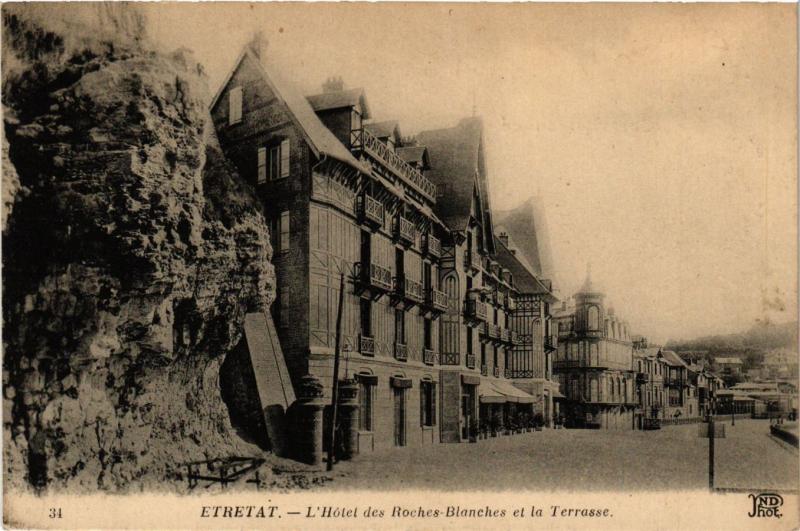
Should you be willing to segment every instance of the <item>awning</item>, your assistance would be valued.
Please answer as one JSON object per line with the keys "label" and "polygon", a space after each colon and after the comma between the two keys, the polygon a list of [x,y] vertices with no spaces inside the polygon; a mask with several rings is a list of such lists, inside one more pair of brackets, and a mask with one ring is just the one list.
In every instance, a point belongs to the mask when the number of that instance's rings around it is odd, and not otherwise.
{"label": "awning", "polygon": [[481,403],[506,403],[506,396],[500,392],[497,388],[487,381],[484,381],[479,384],[478,391],[479,399]]}
{"label": "awning", "polygon": [[462,373],[461,376],[462,383],[465,385],[478,385],[482,382],[479,376],[471,374],[466,374]]}
{"label": "awning", "polygon": [[537,401],[535,397],[517,388],[511,384],[498,379],[498,381],[491,382],[497,389],[501,393],[505,396],[507,402],[511,402],[529,404],[533,403]]}

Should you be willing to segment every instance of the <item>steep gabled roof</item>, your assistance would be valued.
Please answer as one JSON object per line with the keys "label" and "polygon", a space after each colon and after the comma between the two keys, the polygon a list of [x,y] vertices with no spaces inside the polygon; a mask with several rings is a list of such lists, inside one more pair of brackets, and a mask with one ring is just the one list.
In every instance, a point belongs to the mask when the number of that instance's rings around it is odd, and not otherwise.
{"label": "steep gabled roof", "polygon": [[318,112],[348,107],[361,106],[362,118],[368,119],[370,114],[364,90],[361,88],[353,88],[344,90],[328,92],[307,96],[307,100],[315,111]]}
{"label": "steep gabled roof", "polygon": [[365,123],[362,127],[379,139],[387,138],[393,136],[397,139],[401,138],[399,126],[396,120],[369,123]]}
{"label": "steep gabled roof", "polygon": [[673,351],[667,350],[662,350],[661,354],[665,361],[671,366],[680,367],[684,367],[688,368],[687,364]]}
{"label": "steep gabled roof", "polygon": [[551,279],[554,272],[551,257],[549,237],[544,214],[544,205],[538,197],[532,197],[515,209],[495,213],[496,232],[504,231],[516,242],[521,252],[533,267],[536,274]]}
{"label": "steep gabled roof", "polygon": [[270,88],[279,100],[283,102],[289,111],[290,115],[304,135],[309,146],[317,157],[323,154],[334,158],[364,172],[371,171],[355,158],[350,152],[321,121],[306,99],[291,83],[281,77],[278,72],[272,69],[262,61],[249,45],[246,45],[234,64],[234,66],[221,85],[209,108],[213,109],[218,103],[219,98],[242,63],[246,60],[251,61],[260,73],[263,80]]}
{"label": "steep gabled roof", "polygon": [[433,166],[426,176],[437,185],[439,193],[437,199],[437,211],[442,219],[454,230],[466,230],[470,218],[474,192],[476,188],[479,201],[479,210],[478,217],[484,228],[484,240],[490,252],[494,250],[494,240],[487,180],[483,149],[482,122],[478,117],[462,119],[455,127],[420,132],[416,137],[419,143],[427,147]]}
{"label": "steep gabled roof", "polygon": [[430,169],[430,164],[429,155],[426,146],[410,146],[408,147],[401,147],[396,150],[397,154],[406,162],[412,164],[417,163],[421,163],[423,169]]}
{"label": "steep gabled roof", "polygon": [[501,266],[509,270],[512,274],[514,287],[521,293],[543,295],[552,303],[558,301],[549,288],[536,277],[531,267],[527,264],[506,245],[499,239],[496,243],[496,251],[495,258]]}

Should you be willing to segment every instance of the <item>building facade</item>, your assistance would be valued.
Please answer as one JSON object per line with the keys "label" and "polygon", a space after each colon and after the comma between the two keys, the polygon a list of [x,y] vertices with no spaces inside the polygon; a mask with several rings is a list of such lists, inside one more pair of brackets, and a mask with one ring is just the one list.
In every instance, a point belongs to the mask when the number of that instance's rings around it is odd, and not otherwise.
{"label": "building facade", "polygon": [[294,386],[311,374],[323,385],[323,400],[330,401],[340,285],[344,279],[341,333],[343,359],[340,377],[358,382],[356,453],[394,446],[418,446],[466,440],[481,421],[481,397],[486,397],[483,416],[499,415],[506,425],[521,413],[533,414],[537,403],[552,418],[552,406],[540,395],[529,393],[512,384],[512,359],[520,366],[537,366],[545,379],[548,370],[544,361],[544,331],[523,339],[518,330],[528,330],[528,320],[514,320],[519,296],[537,297],[540,321],[546,318],[545,298],[552,297],[549,287],[538,293],[521,294],[509,269],[498,261],[491,211],[481,119],[464,119],[455,127],[420,133],[415,139],[403,139],[397,122],[375,122],[363,89],[346,89],[341,79],[329,78],[320,94],[304,97],[266,65],[257,46],[246,46],[210,106],[215,131],[224,152],[261,201],[271,225],[278,297],[271,309],[283,353]]}
{"label": "building facade", "polygon": [[637,404],[633,366],[633,347],[627,324],[615,316],[613,310],[606,310],[604,303],[604,294],[594,287],[588,275],[585,284],[575,296],[574,308],[563,307],[557,314],[558,334],[558,346],[553,364],[561,389],[566,398],[562,412],[565,416],[568,427],[603,429],[634,429],[634,414]]}

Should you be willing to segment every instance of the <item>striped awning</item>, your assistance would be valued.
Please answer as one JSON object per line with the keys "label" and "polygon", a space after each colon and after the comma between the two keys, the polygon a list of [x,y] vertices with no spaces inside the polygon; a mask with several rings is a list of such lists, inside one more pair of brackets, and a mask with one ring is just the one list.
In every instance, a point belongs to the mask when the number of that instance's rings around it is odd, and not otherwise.
{"label": "striped awning", "polygon": [[478,395],[481,403],[505,403],[506,399],[505,395],[501,393],[498,389],[487,380],[481,382],[478,388]]}
{"label": "striped awning", "polygon": [[505,396],[505,401],[509,402],[529,404],[533,403],[537,401],[536,397],[533,396],[517,388],[511,384],[501,380],[499,380],[491,383],[497,388],[497,390]]}

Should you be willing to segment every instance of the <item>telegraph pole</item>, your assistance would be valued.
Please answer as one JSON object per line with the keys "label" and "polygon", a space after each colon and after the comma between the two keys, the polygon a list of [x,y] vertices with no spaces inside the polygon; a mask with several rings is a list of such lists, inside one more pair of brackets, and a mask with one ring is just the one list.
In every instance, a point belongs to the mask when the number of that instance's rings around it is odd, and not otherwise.
{"label": "telegraph pole", "polygon": [[338,400],[338,385],[339,381],[338,377],[340,358],[340,347],[341,325],[343,309],[343,297],[345,285],[344,276],[342,272],[340,279],[340,283],[339,302],[337,314],[336,327],[334,361],[333,374],[331,411],[331,421],[329,431],[327,435],[328,443],[327,471],[331,471],[333,467],[333,462],[335,454],[335,436],[337,416]]}

